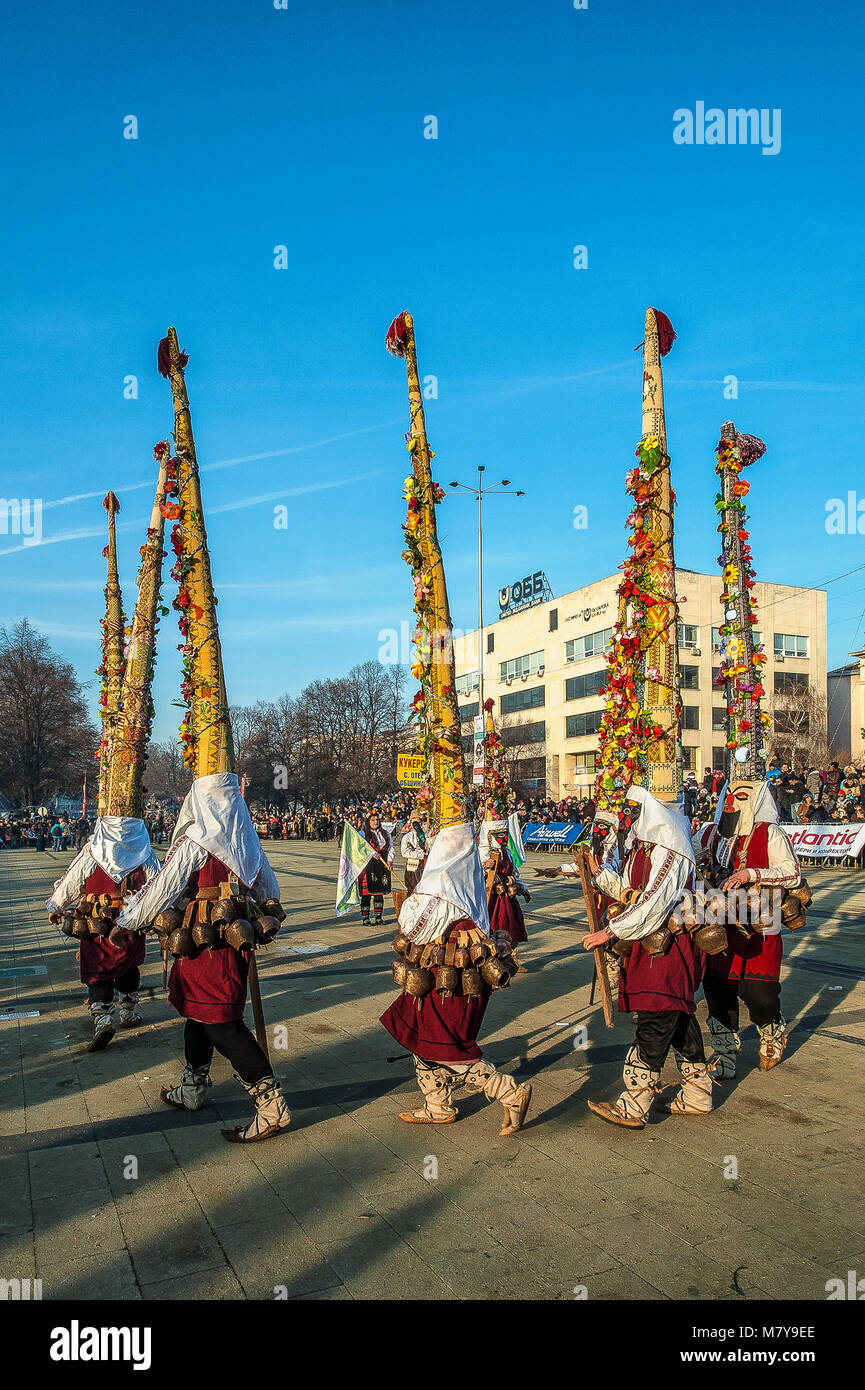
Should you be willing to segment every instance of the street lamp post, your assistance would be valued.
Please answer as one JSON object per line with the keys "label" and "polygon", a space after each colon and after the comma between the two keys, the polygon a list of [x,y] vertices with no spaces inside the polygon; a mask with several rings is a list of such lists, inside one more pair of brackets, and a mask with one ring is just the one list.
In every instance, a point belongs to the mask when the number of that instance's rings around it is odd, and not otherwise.
{"label": "street lamp post", "polygon": [[505,479],[496,484],[484,486],[483,481],[484,465],[478,465],[478,482],[475,488],[458,482],[451,482],[450,487],[476,497],[478,521],[477,526],[478,578],[478,647],[479,713],[483,715],[484,699],[484,659],[483,642],[484,632],[483,609],[483,558],[482,507],[483,497],[491,493],[507,493],[521,498],[525,495],[524,491],[510,489],[510,480]]}

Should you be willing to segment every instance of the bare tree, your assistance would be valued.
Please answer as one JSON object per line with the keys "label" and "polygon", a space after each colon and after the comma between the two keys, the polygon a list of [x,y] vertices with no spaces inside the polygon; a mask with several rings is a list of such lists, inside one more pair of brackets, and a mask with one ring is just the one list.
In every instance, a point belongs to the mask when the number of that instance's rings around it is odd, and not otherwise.
{"label": "bare tree", "polygon": [[771,726],[767,739],[768,756],[797,767],[827,767],[829,761],[827,700],[824,695],[812,687],[807,680],[792,673],[768,704]]}
{"label": "bare tree", "polygon": [[0,791],[22,806],[29,807],[60,793],[78,794],[86,771],[91,771],[99,734],[88,716],[86,697],[71,665],[63,661],[26,618],[10,629],[0,628]]}

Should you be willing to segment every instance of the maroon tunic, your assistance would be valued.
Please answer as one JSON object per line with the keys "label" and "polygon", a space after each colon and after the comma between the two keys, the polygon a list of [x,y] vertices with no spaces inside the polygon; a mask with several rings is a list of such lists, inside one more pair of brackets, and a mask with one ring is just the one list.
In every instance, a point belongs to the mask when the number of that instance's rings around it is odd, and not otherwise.
{"label": "maroon tunic", "polygon": [[[481,996],[442,996],[434,990],[425,996],[418,1007],[414,997],[404,993],[400,994],[381,1017],[380,1021],[400,1045],[426,1061],[448,1063],[469,1063],[479,1060],[482,1055],[476,1039],[481,1026],[491,991],[485,982]],[[451,931],[474,926],[467,918],[452,925]],[[432,973],[437,976],[437,969],[432,967]]]}
{"label": "maroon tunic", "polygon": [[[649,956],[639,941],[634,942],[631,952],[621,960],[618,1006],[620,1012],[664,1012],[673,1010],[690,1014],[695,1012],[694,996],[704,974],[705,956],[694,944],[690,935],[683,931],[674,936],[670,950],[664,955]],[[630,886],[643,889],[648,881],[650,869],[650,853],[639,843],[634,851],[630,869]]]}
{"label": "maroon tunic", "polygon": [[[240,952],[220,939],[216,947],[196,949],[190,955],[175,959],[169,979],[169,1001],[180,1015],[204,1023],[221,1023],[242,1019],[246,1000],[248,968],[246,952]],[[213,856],[209,856],[207,862],[190,878],[189,887],[193,892],[198,888],[214,886],[229,879],[229,869]]]}
{"label": "maroon tunic", "polygon": [[[116,980],[135,967],[139,967],[144,963],[146,948],[144,932],[134,934],[126,945],[116,946],[109,942],[108,937],[87,936],[80,940],[80,980],[86,984]],[[117,895],[119,885],[99,867],[95,867],[85,880],[84,893],[93,893]],[[144,867],[138,867],[127,879],[130,889],[134,891],[142,887],[145,881]]]}
{"label": "maroon tunic", "polygon": [[[783,951],[783,944],[781,934],[765,935],[755,930],[748,938],[731,927],[728,931],[729,948],[708,958],[708,971],[712,974],[735,980],[750,978],[779,982]],[[768,839],[768,823],[757,823],[749,836],[737,837],[728,869],[730,874],[740,867],[763,869],[769,868]]]}
{"label": "maroon tunic", "polygon": [[[517,896],[509,896],[506,891],[500,894],[494,891],[490,903],[490,921],[492,933],[505,931],[514,945],[528,940],[523,911]],[[504,886],[505,878],[514,874],[515,870],[511,860],[504,852],[500,852],[500,857],[495,880]]]}

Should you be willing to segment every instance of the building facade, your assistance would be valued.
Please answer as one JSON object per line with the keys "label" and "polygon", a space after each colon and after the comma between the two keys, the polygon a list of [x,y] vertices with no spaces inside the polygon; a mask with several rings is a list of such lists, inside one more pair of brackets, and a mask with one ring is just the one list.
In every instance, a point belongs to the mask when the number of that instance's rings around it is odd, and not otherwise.
{"label": "building facade", "polygon": [[[558,799],[585,793],[593,786],[603,697],[597,693],[605,682],[606,656],[616,618],[619,575],[612,575],[562,596],[543,600],[500,619],[482,631],[484,699],[492,699],[496,722],[517,763],[518,775],[527,794]],[[723,768],[726,716],[724,689],[712,683],[719,669],[722,577],[677,568],[677,593],[681,603],[679,632],[685,768],[701,776],[705,767]],[[827,680],[826,592],[762,582],[754,586],[760,621],[757,631],[767,654],[764,682],[769,697],[805,684],[826,698]],[[465,739],[470,741],[473,717],[480,711],[477,631],[455,637],[457,692]]]}
{"label": "building facade", "polygon": [[856,660],[828,672],[828,728],[830,753],[835,758],[860,762],[865,754],[865,650],[852,654]]}

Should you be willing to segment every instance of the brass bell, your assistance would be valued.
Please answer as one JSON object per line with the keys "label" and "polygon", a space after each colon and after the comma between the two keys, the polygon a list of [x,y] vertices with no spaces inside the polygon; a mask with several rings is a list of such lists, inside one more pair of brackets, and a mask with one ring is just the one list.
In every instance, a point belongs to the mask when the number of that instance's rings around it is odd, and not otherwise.
{"label": "brass bell", "polygon": [[407,946],[405,953],[406,959],[411,963],[417,963],[420,961],[424,948],[417,943],[413,942]]}
{"label": "brass bell", "polygon": [[167,948],[170,953],[177,957],[189,956],[194,947],[191,929],[184,927],[178,927],[168,935]]}
{"label": "brass bell", "polygon": [[436,991],[445,997],[457,994],[460,988],[460,972],[455,966],[441,965],[438,969],[435,984]]}
{"label": "brass bell", "polygon": [[103,907],[110,907],[112,903],[112,898],[110,894],[104,893],[99,895],[98,902]]}
{"label": "brass bell", "polygon": [[75,916],[72,931],[72,936],[79,940],[90,936],[90,926],[89,919],[83,916]]}
{"label": "brass bell", "polygon": [[196,947],[212,949],[215,946],[218,939],[218,932],[215,926],[202,922],[198,922],[192,929],[191,934],[193,943]]}
{"label": "brass bell", "polygon": [[260,932],[260,938],[263,943],[267,944],[274,940],[280,929],[280,920],[275,916],[265,915],[267,916],[260,916],[256,921],[255,926],[257,936]]}
{"label": "brass bell", "polygon": [[400,955],[404,955],[409,944],[408,938],[399,930],[394,937],[392,943],[392,948],[395,953]]}
{"label": "brass bell", "polygon": [[234,921],[237,916],[237,912],[234,903],[229,899],[223,899],[216,902],[211,915],[211,922],[215,925],[221,925],[226,926]]}
{"label": "brass bell", "polygon": [[275,900],[269,899],[263,904],[262,913],[267,916],[271,916],[277,918],[278,922],[282,923],[287,915],[279,900]]}
{"label": "brass bell", "polygon": [[254,946],[254,931],[250,922],[244,919],[237,919],[223,928],[223,937],[228,944],[238,951]]}
{"label": "brass bell", "polygon": [[462,992],[465,997],[475,997],[483,995],[484,989],[484,983],[480,971],[473,966],[463,969],[461,977]]}
{"label": "brass bell", "polygon": [[640,939],[640,943],[647,954],[651,956],[664,955],[669,948],[673,939],[672,935],[666,926],[661,926],[647,936]]}
{"label": "brass bell", "polygon": [[417,998],[423,998],[433,989],[435,981],[432,972],[415,964],[407,965],[404,988],[407,993]]}
{"label": "brass bell", "polygon": [[471,960],[470,952],[467,948],[459,947],[454,951],[453,964],[457,969],[463,969],[471,965]]}
{"label": "brass bell", "polygon": [[168,908],[159,913],[154,920],[153,925],[157,932],[167,936],[182,926],[183,922],[182,913],[174,908]]}
{"label": "brass bell", "polygon": [[694,931],[692,935],[692,940],[697,947],[708,955],[714,955],[719,954],[726,950],[728,946],[727,932],[721,924],[708,923],[703,925]]}
{"label": "brass bell", "polygon": [[70,937],[74,935],[75,915],[68,913],[63,915],[61,923],[61,930],[63,934]]}
{"label": "brass bell", "polygon": [[483,961],[490,953],[488,945],[484,942],[478,942],[470,946],[469,953],[472,964],[477,964]]}
{"label": "brass bell", "polygon": [[113,923],[110,918],[102,916],[95,916],[90,919],[89,927],[91,936],[104,937],[108,935],[112,928]]}
{"label": "brass bell", "polygon": [[394,983],[402,990],[405,986],[407,973],[410,967],[408,963],[403,956],[396,956],[392,962],[392,974]]}
{"label": "brass bell", "polygon": [[492,989],[503,988],[509,984],[510,978],[510,973],[506,968],[503,962],[497,958],[493,958],[484,962],[480,972],[483,978]]}
{"label": "brass bell", "polygon": [[625,958],[631,954],[633,948],[634,942],[630,940],[626,940],[616,939],[612,944],[612,951],[620,958]]}

